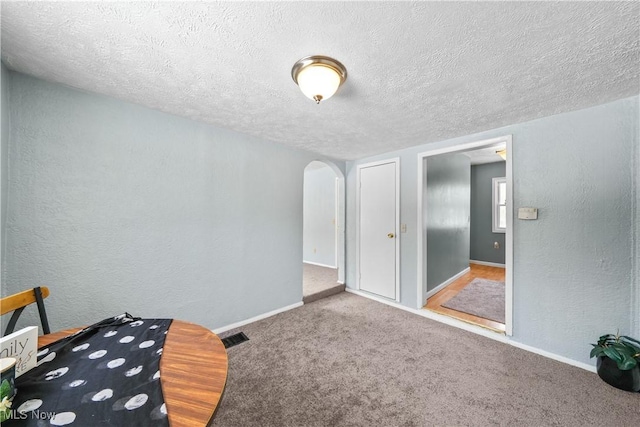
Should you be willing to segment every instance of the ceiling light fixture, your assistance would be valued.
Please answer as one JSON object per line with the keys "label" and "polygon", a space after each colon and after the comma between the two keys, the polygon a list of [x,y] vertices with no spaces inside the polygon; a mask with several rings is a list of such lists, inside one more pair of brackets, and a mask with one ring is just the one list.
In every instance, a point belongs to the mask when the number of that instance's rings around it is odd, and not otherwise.
{"label": "ceiling light fixture", "polygon": [[328,99],[335,94],[339,87],[343,84],[347,77],[347,72],[345,67],[338,61],[329,57],[323,56],[316,55],[305,57],[297,61],[294,65],[291,73],[293,79],[300,88],[304,95],[313,100],[318,104],[323,100]]}
{"label": "ceiling light fixture", "polygon": [[506,149],[499,149],[501,150],[497,150],[496,153],[498,155],[504,160],[506,161]]}

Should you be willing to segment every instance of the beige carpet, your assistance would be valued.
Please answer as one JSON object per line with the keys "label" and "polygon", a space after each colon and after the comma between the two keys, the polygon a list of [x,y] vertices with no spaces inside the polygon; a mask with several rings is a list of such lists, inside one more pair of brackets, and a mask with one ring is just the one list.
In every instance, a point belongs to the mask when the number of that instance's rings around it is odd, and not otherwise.
{"label": "beige carpet", "polygon": [[303,266],[303,303],[306,304],[344,291],[345,285],[337,283],[338,276],[337,269],[335,269],[304,263]]}
{"label": "beige carpet", "polygon": [[[342,293],[240,328],[250,337],[249,341],[228,349],[229,367],[227,387],[212,425],[217,427],[262,426],[525,426],[637,426],[640,419],[640,394],[620,391],[606,384],[592,373],[348,293]],[[591,347],[585,342],[585,354]]]}

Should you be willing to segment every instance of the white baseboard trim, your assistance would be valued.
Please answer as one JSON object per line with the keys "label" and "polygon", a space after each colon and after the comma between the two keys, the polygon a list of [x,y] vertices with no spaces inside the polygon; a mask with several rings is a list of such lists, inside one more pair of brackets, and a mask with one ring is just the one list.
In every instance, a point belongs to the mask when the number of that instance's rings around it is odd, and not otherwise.
{"label": "white baseboard trim", "polygon": [[337,267],[335,266],[328,265],[320,263],[311,262],[309,261],[304,261],[303,259],[303,263],[306,264],[308,264],[322,267],[334,269],[337,269]]}
{"label": "white baseboard trim", "polygon": [[470,271],[470,267],[468,267],[448,279],[440,284],[438,286],[431,290],[426,293],[426,297],[427,299],[432,296],[462,276]]}
{"label": "white baseboard trim", "polygon": [[581,362],[562,356],[525,344],[513,340],[509,340],[508,343],[513,346],[544,356],[551,359],[583,369],[597,374],[597,368],[595,366]]}
{"label": "white baseboard trim", "polygon": [[377,296],[364,291],[354,289],[346,287],[344,291],[352,293],[356,295],[371,299],[378,302],[381,302],[390,306],[404,310],[411,311],[409,308],[402,305],[395,301],[386,299],[383,297]]}
{"label": "white baseboard trim", "polygon": [[354,289],[347,288],[346,291],[405,311],[436,321],[468,331],[521,349],[567,364],[595,373],[597,367],[549,352],[532,346],[520,343],[511,339],[503,334],[478,326],[427,310],[423,309],[413,309],[394,302],[389,301]]}
{"label": "white baseboard trim", "polygon": [[212,330],[215,334],[219,334],[227,331],[233,329],[255,322],[272,316],[286,311],[300,307],[303,305],[303,302],[297,302],[299,303],[292,304],[263,314],[241,321]]}
{"label": "white baseboard trim", "polygon": [[496,267],[502,268],[506,268],[505,264],[496,263],[483,261],[473,260],[469,260],[469,263],[472,264],[482,265]]}

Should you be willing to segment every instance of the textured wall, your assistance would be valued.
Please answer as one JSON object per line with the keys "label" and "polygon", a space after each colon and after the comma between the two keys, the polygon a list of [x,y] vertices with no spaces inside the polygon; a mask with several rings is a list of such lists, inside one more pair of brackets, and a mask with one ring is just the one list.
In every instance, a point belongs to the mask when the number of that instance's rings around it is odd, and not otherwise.
{"label": "textured wall", "polygon": [[[635,180],[634,188],[635,198],[635,206],[634,204],[635,214],[634,225],[635,231],[634,235],[635,239],[635,249],[631,256],[634,263],[634,281],[632,284],[632,291],[635,295],[631,302],[632,303],[631,330],[635,337],[640,338],[640,120],[635,120],[635,152],[633,172]],[[640,113],[640,98],[636,98],[636,111]]]}
{"label": "textured wall", "polygon": [[[505,177],[506,171],[506,162],[497,162],[471,166],[471,203],[470,228],[471,232],[470,243],[470,260],[505,264],[505,234],[492,232],[492,220],[493,206],[492,197],[493,187],[492,178],[497,177]],[[494,248],[494,242],[498,242],[500,246],[498,250]]]}
{"label": "textured wall", "polygon": [[[635,120],[635,152],[633,172],[635,179],[634,191],[635,195],[635,206],[634,204],[635,214],[634,224],[635,232],[635,249],[632,255],[632,259],[635,265],[634,272],[634,281],[632,285],[632,292],[636,293],[632,301],[631,330],[635,337],[640,338],[640,120]],[[640,112],[640,98],[636,98],[636,109]]]}
{"label": "textured wall", "polygon": [[304,225],[303,238],[303,261],[332,267],[336,267],[336,228],[335,224],[336,218],[336,175],[328,165],[317,169],[305,168],[304,179],[304,186],[303,221]]}
{"label": "textured wall", "polygon": [[302,197],[304,168],[316,156],[236,133],[101,96],[87,94],[18,74],[12,74],[9,205],[7,225],[7,280],[12,291],[38,284],[50,286],[53,296],[46,301],[53,329],[88,323],[125,310],[139,316],[180,318],[215,328],[302,301]]}
{"label": "textured wall", "polygon": [[10,75],[3,63],[0,66],[1,70],[0,83],[0,115],[1,119],[0,126],[0,188],[1,192],[0,205],[0,274],[1,280],[0,289],[2,290],[1,295],[6,295],[5,290],[5,276],[4,272],[5,264],[5,231],[7,207],[8,160],[8,154],[9,132],[10,128],[9,121],[9,81]]}
{"label": "textured wall", "polygon": [[[582,362],[594,363],[588,356],[590,343],[602,333],[614,331],[629,333],[634,322],[631,299],[638,293],[638,278],[633,274],[632,261],[638,233],[634,233],[633,199],[636,194],[635,174],[640,165],[634,153],[638,143],[638,96],[595,107],[395,152],[347,163],[347,192],[355,195],[356,164],[396,157],[401,157],[401,221],[407,224],[408,233],[401,235],[401,304],[416,308],[416,288],[417,154],[429,150],[513,134],[514,208],[533,205],[539,208],[539,219],[535,221],[514,220],[514,340]],[[347,206],[348,286],[355,282],[355,199],[351,196]]]}
{"label": "textured wall", "polygon": [[469,267],[470,227],[469,223],[470,209],[470,158],[462,154],[444,154],[426,158],[426,188],[424,188],[424,207],[426,222],[427,261],[426,265],[427,279],[427,291],[432,290],[447,280]]}
{"label": "textured wall", "polygon": [[514,136],[514,196],[517,206],[539,207],[539,219],[535,221],[516,220],[514,253],[517,260],[514,277],[514,330],[520,340],[539,347],[553,346],[560,353],[587,361],[590,342],[601,333],[614,332],[630,333],[630,303],[633,285],[632,268],[633,232],[632,195],[634,191],[633,169],[640,167],[633,162],[633,145],[636,138],[638,116],[637,97],[614,103],[527,123]]}

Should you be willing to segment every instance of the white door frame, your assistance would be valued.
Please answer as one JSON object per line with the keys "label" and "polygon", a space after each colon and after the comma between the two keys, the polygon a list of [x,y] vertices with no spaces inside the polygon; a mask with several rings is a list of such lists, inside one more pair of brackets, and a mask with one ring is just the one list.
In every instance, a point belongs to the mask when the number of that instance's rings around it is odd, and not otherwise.
{"label": "white door frame", "polygon": [[441,148],[419,153],[417,157],[418,166],[417,205],[417,244],[417,308],[421,309],[426,303],[426,292],[425,285],[426,270],[424,266],[427,252],[427,243],[424,237],[423,226],[425,219],[423,212],[423,195],[425,184],[425,178],[426,168],[424,164],[424,158],[441,154],[466,151],[494,146],[501,144],[506,144],[507,153],[506,166],[507,196],[507,228],[505,236],[505,265],[506,269],[505,286],[505,332],[507,336],[511,336],[513,332],[513,215],[514,211],[513,200],[512,146],[512,135],[506,135],[501,137]]}
{"label": "white door frame", "polygon": [[346,284],[346,235],[346,202],[345,179],[344,175],[340,169],[332,163],[327,162],[336,174],[337,179],[336,192],[336,254],[338,273],[338,278],[337,283],[342,284]]}
{"label": "white door frame", "polygon": [[[335,181],[334,191],[335,199],[334,224],[335,244],[335,264],[337,269],[339,269],[339,251],[340,229],[339,223],[340,211],[340,182],[338,176],[336,176]],[[339,279],[338,281],[339,283],[344,284],[344,278],[341,283]],[[341,269],[344,270],[344,268]]]}
{"label": "white door frame", "polygon": [[[400,210],[400,157],[357,165],[356,184],[356,289],[369,293],[365,290],[361,290],[360,277],[360,256],[361,252],[360,245],[360,217],[361,213],[360,206],[361,179],[360,177],[361,169],[369,167],[379,166],[385,164],[394,163],[396,171],[396,195],[395,206],[396,210],[395,239],[395,282],[396,287],[395,294],[396,296],[395,301],[400,303]],[[391,300],[387,298],[376,295],[381,298]]]}

